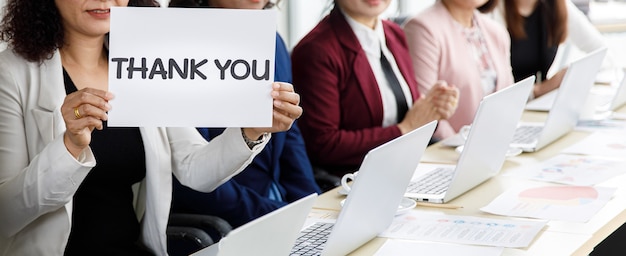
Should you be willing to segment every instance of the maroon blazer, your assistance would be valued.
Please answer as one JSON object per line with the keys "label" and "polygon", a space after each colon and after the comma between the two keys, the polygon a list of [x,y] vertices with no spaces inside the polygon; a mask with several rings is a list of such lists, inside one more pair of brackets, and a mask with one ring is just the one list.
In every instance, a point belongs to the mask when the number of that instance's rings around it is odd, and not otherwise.
{"label": "maroon blazer", "polygon": [[[378,85],[365,53],[347,21],[339,9],[335,7],[325,18],[296,45],[292,52],[293,83],[296,91],[301,95],[301,105],[304,111],[299,123],[310,159],[314,166],[321,167],[339,175],[356,170],[368,151],[401,135],[399,128],[395,125],[383,129],[383,107]],[[419,94],[404,32],[399,26],[390,21],[383,21],[387,47],[394,56],[400,71],[408,84],[414,101],[418,98]]]}

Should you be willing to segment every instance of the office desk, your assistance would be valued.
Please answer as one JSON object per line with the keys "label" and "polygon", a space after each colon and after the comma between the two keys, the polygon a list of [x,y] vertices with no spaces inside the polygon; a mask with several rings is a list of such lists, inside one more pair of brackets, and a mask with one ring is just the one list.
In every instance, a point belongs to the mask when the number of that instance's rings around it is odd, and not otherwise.
{"label": "office desk", "polygon": [[[597,244],[626,221],[626,175],[622,175],[597,185],[618,188],[613,197],[591,220],[585,223],[580,223],[561,221],[549,221],[529,247],[520,249],[508,248],[504,250],[503,255],[588,255]],[[564,149],[589,135],[587,132],[573,131],[539,151],[532,153],[524,153],[518,156],[507,158],[499,175],[494,177],[461,196],[451,201],[450,204],[463,206],[459,209],[447,209],[418,206],[419,210],[439,212],[447,214],[492,218],[511,218],[511,217],[488,214],[478,209],[488,204],[500,194],[514,185],[524,184],[529,186],[547,183],[501,175],[523,165],[532,164],[546,160],[556,155]],[[421,162],[446,163],[455,163],[459,155],[453,149],[439,144],[435,144],[427,148]],[[340,207],[339,202],[345,197],[338,194],[338,187],[321,195],[313,207],[317,209],[339,211]],[[375,238],[349,255],[373,255],[387,238]],[[545,120],[546,113],[526,111],[522,119],[526,121],[536,121]],[[626,107],[622,107],[619,112],[626,113]]]}

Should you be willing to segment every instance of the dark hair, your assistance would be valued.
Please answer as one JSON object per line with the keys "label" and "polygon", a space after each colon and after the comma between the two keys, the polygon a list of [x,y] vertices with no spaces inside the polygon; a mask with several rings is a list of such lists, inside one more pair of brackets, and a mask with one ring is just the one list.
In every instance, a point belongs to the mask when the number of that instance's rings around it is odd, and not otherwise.
{"label": "dark hair", "polygon": [[479,7],[478,6],[478,10],[482,13],[488,13],[492,11],[498,4],[499,0],[488,0],[486,3]]}
{"label": "dark hair", "polygon": [[[209,5],[210,0],[171,0],[168,5],[168,7],[179,7],[198,8],[198,7],[203,8],[210,7],[210,3]],[[269,1],[264,7],[264,9],[268,9],[273,7],[277,5],[280,1],[281,0],[276,0],[275,4],[271,1]]]}
{"label": "dark hair", "polygon": [[[544,9],[543,17],[544,19],[544,24],[547,26],[548,46],[556,46],[564,41],[567,35],[567,8],[565,0],[539,0],[540,8]],[[513,39],[525,39],[527,36],[524,29],[524,19],[519,12],[515,3],[513,0],[505,0],[505,20],[510,34]]]}
{"label": "dark hair", "polygon": [[171,0],[168,5],[168,7],[186,7],[190,8],[201,7],[208,7],[208,2],[205,0]]}
{"label": "dark hair", "polygon": [[[64,32],[60,14],[55,4],[54,0],[8,0],[4,10],[5,15],[0,24],[0,41],[7,42],[10,47],[19,55],[25,59],[32,62],[41,62],[52,57],[55,51],[64,44]],[[129,0],[128,6],[135,6],[156,7],[160,5],[154,0]]]}

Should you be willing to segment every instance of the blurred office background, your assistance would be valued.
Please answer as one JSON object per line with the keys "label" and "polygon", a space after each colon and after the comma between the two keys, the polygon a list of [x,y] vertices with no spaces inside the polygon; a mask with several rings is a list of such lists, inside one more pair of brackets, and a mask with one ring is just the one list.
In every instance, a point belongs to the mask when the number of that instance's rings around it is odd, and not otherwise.
{"label": "blurred office background", "polygon": [[[595,26],[605,35],[608,45],[616,56],[617,63],[623,66],[626,61],[626,0],[569,0],[576,4],[590,19]],[[332,0],[281,0],[278,6],[278,15],[277,28],[279,32],[285,40],[289,49],[290,49],[309,31],[316,25],[318,21],[330,11]],[[393,0],[389,9],[382,15],[386,18],[406,17],[417,13],[432,4],[436,0]],[[580,55],[575,48],[569,46],[566,58],[559,60],[564,64],[570,60]],[[164,8],[168,5],[169,0],[158,0]],[[0,6],[4,7],[7,0],[0,0]],[[0,42],[0,50],[5,49],[4,45]]]}

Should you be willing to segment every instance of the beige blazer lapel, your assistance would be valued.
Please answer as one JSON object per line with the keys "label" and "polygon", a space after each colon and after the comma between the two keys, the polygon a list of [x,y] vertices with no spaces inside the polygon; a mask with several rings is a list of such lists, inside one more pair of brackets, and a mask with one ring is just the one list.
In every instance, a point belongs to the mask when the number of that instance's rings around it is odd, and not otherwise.
{"label": "beige blazer lapel", "polygon": [[[56,51],[51,60],[42,65],[39,72],[39,77],[32,77],[34,83],[39,83],[38,90],[37,105],[41,108],[34,108],[32,111],[39,132],[43,140],[43,143],[46,144],[53,140],[56,136],[62,135],[66,128],[60,109],[66,95],[63,78],[63,73],[61,61],[58,51]],[[39,65],[34,62],[33,65]]]}

